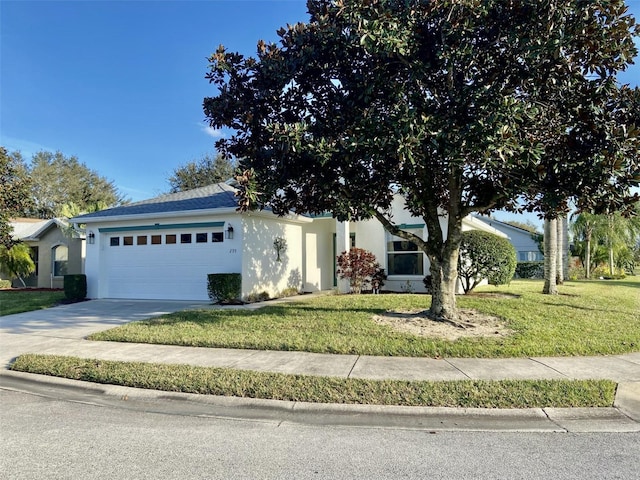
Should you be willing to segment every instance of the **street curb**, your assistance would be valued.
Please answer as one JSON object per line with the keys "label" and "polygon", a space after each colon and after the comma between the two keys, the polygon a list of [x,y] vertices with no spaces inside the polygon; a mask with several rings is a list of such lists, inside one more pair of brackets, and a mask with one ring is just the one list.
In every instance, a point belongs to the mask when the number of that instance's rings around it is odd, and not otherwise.
{"label": "street curb", "polygon": [[[553,408],[497,409],[437,407],[420,407],[344,404],[329,404],[219,396],[149,390],[66,379],[0,369],[0,389],[32,394],[59,400],[83,403],[99,406],[175,415],[225,418],[229,419],[274,422],[279,425],[290,424],[324,425],[415,429],[433,431],[567,432],[640,432],[640,419],[631,415],[624,402],[619,407],[617,395],[614,407],[598,408]],[[638,402],[635,391],[630,392],[631,401]]]}

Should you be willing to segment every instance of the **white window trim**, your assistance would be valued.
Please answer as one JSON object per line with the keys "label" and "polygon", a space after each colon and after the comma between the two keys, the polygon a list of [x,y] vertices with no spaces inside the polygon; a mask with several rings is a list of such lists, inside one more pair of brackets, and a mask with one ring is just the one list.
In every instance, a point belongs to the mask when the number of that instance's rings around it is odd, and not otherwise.
{"label": "white window trim", "polygon": [[[422,254],[422,266],[423,274],[417,274],[413,275],[409,274],[394,274],[390,273],[389,264],[389,254],[398,254],[402,255],[404,253],[389,251],[389,242],[396,238],[402,241],[407,241],[406,239],[393,235],[389,232],[385,230],[385,267],[388,280],[401,281],[405,281],[407,280],[412,281],[425,278],[426,273],[427,269],[425,252],[421,250],[406,252],[406,254],[411,253]],[[413,233],[415,232],[419,237],[424,238],[425,228],[421,227],[422,228],[403,228],[403,230]]]}
{"label": "white window trim", "polygon": [[55,266],[56,262],[55,253],[57,248],[61,246],[65,247],[67,250],[67,268],[69,263],[69,246],[64,243],[60,242],[51,246],[51,273],[52,277],[57,278],[63,278],[65,275],[55,275]]}

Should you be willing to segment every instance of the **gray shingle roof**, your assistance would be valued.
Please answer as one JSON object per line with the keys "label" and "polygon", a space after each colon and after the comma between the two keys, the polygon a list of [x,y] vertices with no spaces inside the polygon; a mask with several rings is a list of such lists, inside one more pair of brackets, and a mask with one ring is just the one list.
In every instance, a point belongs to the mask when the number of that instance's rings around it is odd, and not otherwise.
{"label": "gray shingle roof", "polygon": [[129,215],[142,215],[187,211],[217,209],[222,208],[237,208],[237,200],[235,196],[235,188],[225,183],[218,183],[196,189],[170,194],[162,195],[154,198],[75,217],[72,221],[82,223],[87,220]]}

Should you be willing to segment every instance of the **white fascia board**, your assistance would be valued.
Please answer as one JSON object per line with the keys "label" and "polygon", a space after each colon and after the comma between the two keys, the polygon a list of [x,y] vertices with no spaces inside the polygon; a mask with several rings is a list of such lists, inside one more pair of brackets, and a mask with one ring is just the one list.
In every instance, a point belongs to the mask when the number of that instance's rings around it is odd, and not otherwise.
{"label": "white fascia board", "polygon": [[474,229],[479,230],[485,231],[500,236],[504,238],[508,238],[508,235],[494,227],[493,227],[482,220],[477,218],[472,215],[463,218],[463,223],[465,223]]}
{"label": "white fascia board", "polygon": [[291,223],[298,223],[303,224],[307,223],[311,223],[315,220],[312,218],[306,217],[296,214],[288,214],[283,216],[279,216],[270,211],[264,210],[257,210],[253,211],[247,212],[243,214],[249,217],[253,216],[258,217],[268,218],[274,220],[283,221]]}
{"label": "white fascia board", "polygon": [[225,207],[227,208],[203,209],[186,211],[168,212],[161,212],[145,214],[135,214],[97,217],[84,219],[73,218],[69,221],[76,223],[92,224],[99,223],[107,223],[134,220],[140,221],[147,220],[154,220],[168,218],[178,218],[183,217],[206,216],[239,215],[256,216],[279,220],[294,223],[311,223],[314,219],[295,214],[290,214],[280,217],[269,211],[265,210],[242,213],[237,211],[236,207]]}

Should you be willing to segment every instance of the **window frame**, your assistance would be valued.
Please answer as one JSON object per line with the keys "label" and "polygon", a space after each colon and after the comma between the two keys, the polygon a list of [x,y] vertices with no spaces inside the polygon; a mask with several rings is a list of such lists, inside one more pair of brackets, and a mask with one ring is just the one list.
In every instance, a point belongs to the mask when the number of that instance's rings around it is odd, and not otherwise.
{"label": "window frame", "polygon": [[[68,273],[69,257],[69,247],[65,244],[59,243],[51,247],[51,272],[53,277],[58,278],[63,277]],[[60,248],[64,248],[66,251],[66,259],[62,260],[57,260],[57,254]]]}
{"label": "window frame", "polygon": [[[385,248],[386,270],[388,276],[398,278],[423,278],[425,275],[425,253],[421,250],[417,244],[401,237],[395,236],[385,231]],[[395,264],[395,260],[400,256],[416,256],[416,260],[415,264],[417,268],[417,273],[398,273],[392,272],[391,263]],[[405,231],[412,233],[423,239],[424,231],[424,227],[400,227]],[[395,247],[395,242],[407,242],[407,248],[400,250],[390,249],[390,247]],[[393,262],[390,261],[393,256]]]}

